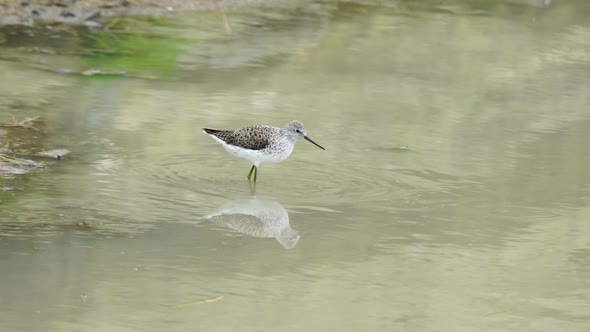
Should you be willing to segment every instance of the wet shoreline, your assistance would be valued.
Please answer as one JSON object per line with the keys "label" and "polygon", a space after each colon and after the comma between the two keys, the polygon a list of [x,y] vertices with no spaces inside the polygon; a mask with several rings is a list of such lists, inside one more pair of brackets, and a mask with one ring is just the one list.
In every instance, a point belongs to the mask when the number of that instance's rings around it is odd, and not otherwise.
{"label": "wet shoreline", "polygon": [[202,11],[215,11],[242,6],[252,6],[278,2],[282,0],[160,0],[156,1],[150,0],[5,0],[0,3],[0,26],[19,25],[29,26],[33,25],[62,24],[100,26],[105,18],[116,16],[169,16],[179,12]]}

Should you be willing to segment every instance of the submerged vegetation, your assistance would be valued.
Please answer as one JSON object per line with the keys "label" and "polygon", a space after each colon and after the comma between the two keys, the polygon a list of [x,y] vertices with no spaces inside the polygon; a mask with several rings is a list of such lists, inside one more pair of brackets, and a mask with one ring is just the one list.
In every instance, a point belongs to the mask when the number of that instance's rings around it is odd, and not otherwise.
{"label": "submerged vegetation", "polygon": [[180,52],[179,44],[184,41],[181,39],[153,34],[142,33],[129,28],[129,22],[125,22],[125,27],[97,33],[88,36],[87,46],[90,52],[82,57],[83,62],[82,73],[87,76],[91,73],[104,75],[108,74],[144,78],[152,78],[165,79],[168,73],[176,69],[176,59]]}

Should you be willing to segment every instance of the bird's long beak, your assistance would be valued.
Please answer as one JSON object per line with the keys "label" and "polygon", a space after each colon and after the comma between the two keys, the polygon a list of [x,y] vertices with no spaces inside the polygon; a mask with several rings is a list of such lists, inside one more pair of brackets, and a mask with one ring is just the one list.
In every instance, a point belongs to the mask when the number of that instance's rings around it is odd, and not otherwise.
{"label": "bird's long beak", "polygon": [[304,136],[304,139],[310,142],[323,150],[325,150],[325,148],[324,148],[318,144],[316,143],[308,137],[306,136]]}

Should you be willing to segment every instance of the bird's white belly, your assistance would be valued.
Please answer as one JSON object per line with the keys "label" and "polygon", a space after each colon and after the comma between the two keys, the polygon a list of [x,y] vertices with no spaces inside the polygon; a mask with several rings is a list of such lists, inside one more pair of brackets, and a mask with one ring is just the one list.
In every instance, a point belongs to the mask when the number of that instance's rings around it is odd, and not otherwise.
{"label": "bird's white belly", "polygon": [[277,150],[271,149],[253,150],[237,147],[233,145],[228,144],[220,140],[218,140],[227,151],[236,156],[246,159],[250,161],[257,167],[263,163],[277,163],[282,161],[289,157],[289,156],[293,150],[293,146],[286,146],[281,148]]}

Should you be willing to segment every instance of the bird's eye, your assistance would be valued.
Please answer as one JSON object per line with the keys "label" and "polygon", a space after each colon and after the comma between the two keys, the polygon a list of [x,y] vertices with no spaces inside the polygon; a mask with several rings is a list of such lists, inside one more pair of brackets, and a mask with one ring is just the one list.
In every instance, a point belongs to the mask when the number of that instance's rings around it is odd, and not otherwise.
{"label": "bird's eye", "polygon": [[300,130],[298,129],[297,128],[296,133],[300,133]]}

